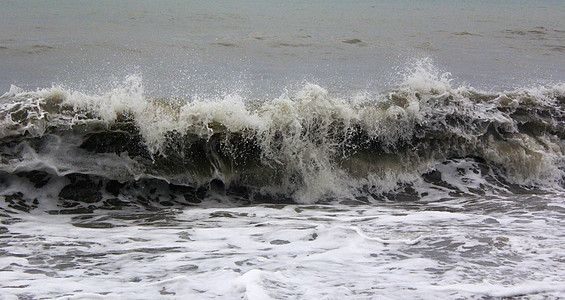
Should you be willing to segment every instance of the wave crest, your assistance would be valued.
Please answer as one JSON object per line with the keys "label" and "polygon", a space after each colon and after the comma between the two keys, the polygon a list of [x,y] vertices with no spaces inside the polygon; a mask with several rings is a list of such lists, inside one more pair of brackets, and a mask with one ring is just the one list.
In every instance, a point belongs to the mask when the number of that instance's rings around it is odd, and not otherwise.
{"label": "wave crest", "polygon": [[30,92],[13,87],[0,98],[0,152],[2,156],[1,170],[8,173],[43,170],[62,175],[74,173],[88,174],[124,181],[146,178],[160,178],[175,184],[198,186],[219,178],[227,187],[243,187],[263,193],[286,195],[302,202],[310,202],[329,197],[357,197],[361,191],[382,194],[422,180],[422,175],[431,173],[444,161],[465,158],[482,161],[499,172],[505,179],[521,185],[540,186],[558,186],[563,178],[565,86],[525,88],[499,93],[484,93],[468,87],[453,87],[449,75],[435,70],[429,61],[421,61],[407,73],[398,88],[377,95],[363,94],[348,98],[335,97],[320,85],[308,84],[295,93],[285,93],[273,100],[248,101],[236,93],[215,99],[149,99],[145,97],[141,76],[128,76],[120,86],[105,94],[91,95],[57,87]]}

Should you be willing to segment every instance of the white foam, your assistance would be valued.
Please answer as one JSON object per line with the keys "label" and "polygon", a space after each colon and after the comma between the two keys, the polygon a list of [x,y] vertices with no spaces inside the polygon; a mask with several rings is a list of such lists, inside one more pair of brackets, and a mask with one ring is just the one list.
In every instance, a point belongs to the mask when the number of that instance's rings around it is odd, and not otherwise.
{"label": "white foam", "polygon": [[236,279],[233,284],[237,292],[243,294],[245,299],[252,300],[259,300],[266,299],[264,300],[272,299],[264,289],[263,289],[261,281],[263,280],[263,273],[265,272],[257,269],[252,269]]}
{"label": "white foam", "polygon": [[[155,215],[124,210],[110,213],[98,212],[86,218],[60,215],[50,215],[39,212],[18,215],[21,221],[2,225],[10,231],[3,249],[9,253],[0,260],[0,268],[8,268],[3,271],[3,297],[9,297],[24,294],[54,298],[69,297],[140,298],[191,298],[206,299],[229,298],[264,299],[273,298],[361,298],[398,297],[444,299],[456,299],[483,295],[496,297],[528,295],[563,297],[562,281],[563,273],[559,260],[563,239],[559,234],[563,218],[558,210],[523,211],[521,199],[515,198],[511,211],[503,209],[486,213],[479,209],[466,210],[462,208],[470,199],[452,203],[437,203],[458,212],[412,210],[405,206],[288,206],[282,209],[258,206],[229,208],[192,207],[180,212],[176,210],[160,212],[166,221],[153,224],[143,220]],[[105,222],[117,226],[112,228],[85,228],[71,225],[89,222]],[[489,208],[501,199],[479,199]],[[561,205],[564,198],[553,195],[551,201]],[[483,222],[486,217],[496,219],[498,223]]]}
{"label": "white foam", "polygon": [[508,286],[496,285],[485,282],[478,284],[457,284],[439,287],[431,287],[431,289],[443,291],[453,291],[470,293],[494,297],[510,297],[529,296],[544,293],[555,293],[555,296],[565,292],[565,281],[558,281],[556,282],[529,282],[514,286]]}

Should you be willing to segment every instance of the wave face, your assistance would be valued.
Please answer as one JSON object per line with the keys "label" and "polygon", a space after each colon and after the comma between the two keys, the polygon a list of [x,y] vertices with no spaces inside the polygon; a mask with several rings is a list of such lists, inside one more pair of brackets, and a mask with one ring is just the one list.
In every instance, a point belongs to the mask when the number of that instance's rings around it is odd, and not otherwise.
{"label": "wave face", "polygon": [[14,86],[0,98],[0,147],[3,194],[15,205],[34,206],[28,202],[39,194],[76,201],[122,206],[124,195],[149,203],[151,199],[163,199],[164,195],[175,195],[169,201],[196,203],[209,193],[239,195],[254,201],[313,203],[336,199],[354,199],[364,201],[384,199],[420,199],[430,195],[430,189],[444,196],[495,193],[514,193],[533,188],[560,188],[564,174],[565,128],[565,85],[559,84],[549,87],[522,88],[506,92],[488,93],[464,86],[453,87],[448,74],[439,72],[428,61],[421,61],[408,72],[397,88],[375,95],[363,93],[348,98],[334,97],[319,85],[307,84],[300,90],[262,101],[249,101],[234,93],[215,99],[152,99],[145,97],[140,76],[130,76],[118,87],[105,94],[91,95],[58,87],[28,92]]}

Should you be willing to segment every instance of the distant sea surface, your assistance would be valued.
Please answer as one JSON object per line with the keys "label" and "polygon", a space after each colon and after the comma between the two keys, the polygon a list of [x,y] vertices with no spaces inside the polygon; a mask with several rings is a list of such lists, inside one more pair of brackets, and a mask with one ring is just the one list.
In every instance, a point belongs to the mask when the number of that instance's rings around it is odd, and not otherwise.
{"label": "distant sea surface", "polygon": [[486,89],[506,89],[518,86],[561,81],[565,70],[563,59],[565,52],[564,8],[561,1],[420,1],[243,1],[158,1],[2,1],[0,44],[0,89],[6,91],[12,83],[27,89],[62,84],[77,88],[96,91],[130,74],[142,74],[149,94],[159,96],[187,96],[194,92],[241,89],[259,92],[252,95],[259,98],[265,90],[278,94],[283,88],[306,81],[318,83],[332,91],[369,90],[376,91],[395,86],[398,72],[413,58],[432,57],[438,67],[453,74],[457,81]]}

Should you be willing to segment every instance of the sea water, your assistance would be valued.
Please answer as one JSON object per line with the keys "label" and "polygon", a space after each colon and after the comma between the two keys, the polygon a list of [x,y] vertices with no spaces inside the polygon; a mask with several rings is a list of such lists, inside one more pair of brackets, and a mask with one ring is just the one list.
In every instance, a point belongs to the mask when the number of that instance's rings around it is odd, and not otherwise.
{"label": "sea water", "polygon": [[96,1],[0,1],[0,297],[4,299],[60,298],[64,299],[215,298],[238,299],[475,299],[509,297],[544,300],[565,297],[565,233],[564,171],[565,163],[565,8],[560,1],[379,1],[269,1]]}

